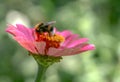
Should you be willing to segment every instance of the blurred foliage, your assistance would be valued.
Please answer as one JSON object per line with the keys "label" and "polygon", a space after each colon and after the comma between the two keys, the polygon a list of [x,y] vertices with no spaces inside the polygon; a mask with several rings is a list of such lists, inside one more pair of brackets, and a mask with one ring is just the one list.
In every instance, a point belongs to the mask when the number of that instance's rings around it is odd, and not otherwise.
{"label": "blurred foliage", "polygon": [[22,48],[19,44],[12,39],[12,37],[5,32],[6,26],[9,22],[11,24],[20,23],[24,24],[27,26],[32,27],[36,24],[41,21],[50,21],[54,20],[58,22],[54,25],[60,30],[66,30],[64,29],[72,30],[72,32],[77,33],[81,35],[81,37],[87,37],[90,39],[90,43],[92,43],[96,45],[96,50],[87,52],[80,55],[73,56],[67,57],[63,57],[63,60],[59,63],[52,65],[48,70],[46,74],[46,82],[101,82],[120,82],[120,0],[63,0],[10,0],[0,0],[0,54],[0,82],[34,82],[34,80],[37,70],[37,65],[33,58],[31,56],[27,55],[27,51]]}

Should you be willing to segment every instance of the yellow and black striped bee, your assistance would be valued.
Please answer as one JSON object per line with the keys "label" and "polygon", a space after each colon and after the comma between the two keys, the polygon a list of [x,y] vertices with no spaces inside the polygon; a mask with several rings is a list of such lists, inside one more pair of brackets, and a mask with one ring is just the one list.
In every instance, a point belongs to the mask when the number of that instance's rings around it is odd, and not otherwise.
{"label": "yellow and black striped bee", "polygon": [[50,36],[54,35],[54,28],[53,24],[57,22],[55,21],[50,21],[52,22],[42,23],[44,22],[39,23],[36,25],[35,26],[35,30],[36,32],[41,34],[45,32],[48,32]]}

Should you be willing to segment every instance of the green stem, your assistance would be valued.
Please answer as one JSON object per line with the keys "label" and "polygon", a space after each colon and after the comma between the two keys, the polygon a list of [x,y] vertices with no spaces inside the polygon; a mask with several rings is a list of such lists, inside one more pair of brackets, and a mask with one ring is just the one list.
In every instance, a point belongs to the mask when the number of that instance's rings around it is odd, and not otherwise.
{"label": "green stem", "polygon": [[43,66],[38,64],[38,71],[35,82],[43,82],[43,80],[45,73],[47,69],[47,67]]}
{"label": "green stem", "polygon": [[42,55],[38,54],[37,55],[32,53],[28,53],[32,55],[38,64],[38,71],[35,82],[43,82],[44,75],[46,71],[49,66],[56,62],[60,62],[60,59],[62,59],[62,57],[55,57],[46,55]]}

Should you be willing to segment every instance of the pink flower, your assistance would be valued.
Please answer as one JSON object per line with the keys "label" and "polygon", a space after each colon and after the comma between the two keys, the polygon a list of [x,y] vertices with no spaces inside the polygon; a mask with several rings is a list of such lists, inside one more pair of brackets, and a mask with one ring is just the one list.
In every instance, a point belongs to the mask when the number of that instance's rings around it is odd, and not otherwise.
{"label": "pink flower", "polygon": [[38,36],[36,32],[35,33],[35,28],[28,28],[21,24],[16,24],[16,26],[10,25],[7,26],[9,27],[5,30],[9,33],[12,34],[14,38],[19,44],[30,52],[34,54],[42,55],[55,56],[53,57],[66,56],[78,54],[89,50],[94,50],[95,48],[96,47],[92,44],[88,44],[88,39],[86,38],[78,38],[80,37],[76,34],[73,34],[73,33],[67,30],[61,32],[57,31],[56,31],[54,36],[50,36],[46,33],[42,34],[38,34]]}

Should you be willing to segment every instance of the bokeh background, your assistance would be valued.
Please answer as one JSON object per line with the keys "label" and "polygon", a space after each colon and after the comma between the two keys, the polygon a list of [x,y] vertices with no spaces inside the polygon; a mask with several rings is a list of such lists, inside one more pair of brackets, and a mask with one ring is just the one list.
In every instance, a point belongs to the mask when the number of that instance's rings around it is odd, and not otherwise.
{"label": "bokeh background", "polygon": [[80,37],[86,37],[90,39],[90,43],[91,43],[95,44],[96,48],[97,49],[93,51],[89,51],[78,55],[66,57],[63,57],[63,60],[59,63],[57,63],[53,65],[47,70],[46,74],[46,78],[45,82],[120,82],[120,0],[0,0],[0,82],[34,82],[34,79],[37,72],[37,65],[34,59],[30,56],[29,56],[27,51],[20,46],[17,42],[12,39],[11,35],[10,35],[5,32],[6,26],[8,24],[13,24],[20,23],[25,25],[29,27],[32,27],[39,22],[43,21],[46,22],[55,20],[57,22],[55,25],[58,29],[62,31],[67,29],[73,31],[71,32],[76,33],[80,35]]}

